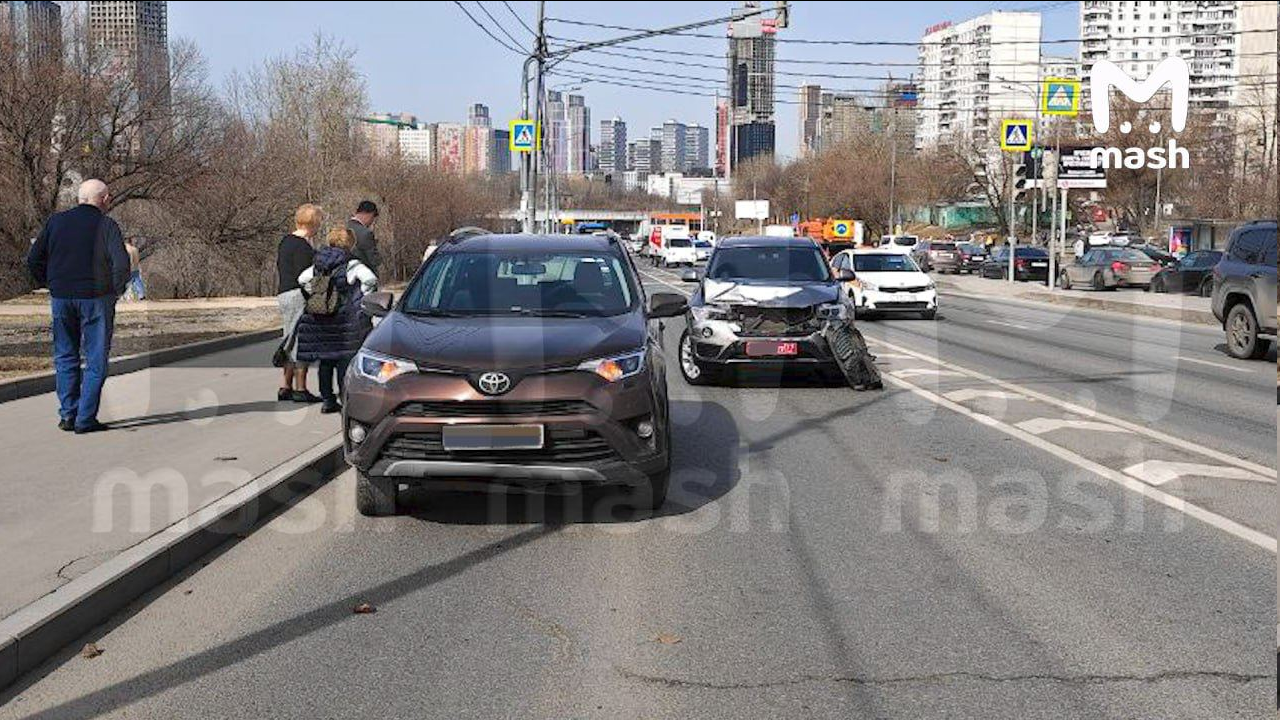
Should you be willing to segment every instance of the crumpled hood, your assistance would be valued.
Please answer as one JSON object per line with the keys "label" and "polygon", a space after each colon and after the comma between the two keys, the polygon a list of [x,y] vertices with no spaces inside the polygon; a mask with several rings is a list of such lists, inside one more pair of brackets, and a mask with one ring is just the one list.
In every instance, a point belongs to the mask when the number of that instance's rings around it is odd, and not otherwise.
{"label": "crumpled hood", "polygon": [[585,360],[621,354],[645,345],[646,329],[642,313],[628,313],[612,317],[577,319],[513,317],[459,318],[423,318],[393,312],[380,323],[366,340],[364,347],[375,352],[414,361],[424,366],[458,370],[533,370],[571,366]]}
{"label": "crumpled hood", "polygon": [[756,305],[765,307],[802,308],[825,303],[836,302],[839,298],[839,285],[832,283],[761,284],[746,284],[708,279],[704,282],[702,293],[705,303],[731,305]]}

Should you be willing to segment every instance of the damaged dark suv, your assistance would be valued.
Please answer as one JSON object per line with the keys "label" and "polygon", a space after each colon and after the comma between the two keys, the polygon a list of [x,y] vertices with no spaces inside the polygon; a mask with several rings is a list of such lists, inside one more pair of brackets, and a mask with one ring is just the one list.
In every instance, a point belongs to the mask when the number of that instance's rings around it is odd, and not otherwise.
{"label": "damaged dark suv", "polygon": [[451,239],[440,247],[414,278],[396,306],[387,292],[366,296],[364,309],[382,320],[367,339],[347,375],[344,419],[346,460],[357,470],[357,508],[365,516],[395,513],[400,485],[417,484],[442,489],[495,489],[549,492],[582,485],[617,485],[629,489],[629,505],[659,507],[666,495],[671,459],[668,402],[661,338],[653,319],[683,315],[687,305],[682,295],[654,293],[647,301],[632,262],[615,237],[578,236],[486,235]]}
{"label": "damaged dark suv", "polygon": [[735,369],[754,366],[805,367],[843,378],[854,389],[872,389],[881,387],[880,377],[860,333],[854,327],[854,308],[847,294],[840,291],[843,283],[854,279],[848,270],[833,272],[817,244],[807,238],[741,237],[724,239],[717,246],[702,277],[692,270],[686,271],[681,279],[700,285],[690,299],[687,326],[680,340],[679,355],[681,372],[688,383],[698,385],[719,382]]}

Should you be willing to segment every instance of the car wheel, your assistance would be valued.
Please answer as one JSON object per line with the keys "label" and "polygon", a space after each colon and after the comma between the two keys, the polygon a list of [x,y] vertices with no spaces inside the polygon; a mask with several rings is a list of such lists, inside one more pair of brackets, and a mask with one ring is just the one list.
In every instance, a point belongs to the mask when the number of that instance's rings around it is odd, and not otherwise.
{"label": "car wheel", "polygon": [[1257,320],[1251,307],[1243,303],[1234,306],[1228,314],[1225,325],[1228,354],[1238,359],[1257,359],[1266,356],[1270,344],[1259,338]]}
{"label": "car wheel", "polygon": [[1159,276],[1156,276],[1148,287],[1148,290],[1154,293],[1164,293],[1168,292],[1167,284],[1165,279]]}
{"label": "car wheel", "polygon": [[1102,272],[1098,271],[1093,275],[1091,286],[1094,291],[1102,291],[1107,289],[1105,279]]}
{"label": "car wheel", "polygon": [[1069,274],[1064,271],[1059,274],[1059,287],[1064,290],[1070,290],[1072,286]]}
{"label": "car wheel", "polygon": [[633,509],[639,511],[655,511],[661,508],[665,501],[668,491],[670,475],[670,466],[661,471],[647,476],[647,483],[632,487],[628,491],[628,504]]}
{"label": "car wheel", "polygon": [[679,346],[679,363],[682,376],[691,385],[700,386],[710,384],[716,380],[715,372],[698,362],[694,353],[692,338],[687,329],[681,335]]}
{"label": "car wheel", "polygon": [[1213,293],[1213,281],[1211,277],[1204,279],[1198,289],[1198,295],[1205,298],[1212,297]]}
{"label": "car wheel", "polygon": [[356,487],[356,503],[358,512],[362,515],[370,517],[378,517],[395,515],[398,507],[398,484],[394,479],[382,477],[372,477],[362,472],[357,472]]}

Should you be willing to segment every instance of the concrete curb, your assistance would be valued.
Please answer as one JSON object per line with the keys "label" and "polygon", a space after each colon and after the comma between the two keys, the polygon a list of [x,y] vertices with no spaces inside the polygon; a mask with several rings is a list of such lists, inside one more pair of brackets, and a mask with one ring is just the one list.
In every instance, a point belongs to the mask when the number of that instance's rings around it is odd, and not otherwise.
{"label": "concrete curb", "polygon": [[0,691],[145,593],[164,582],[237,533],[244,532],[300,494],[320,486],[345,468],[340,434],[334,436],[144,540],[0,621]]}
{"label": "concrete curb", "polygon": [[1144,317],[1196,324],[1221,327],[1221,323],[1215,318],[1212,311],[1205,311],[1172,307],[1149,306],[1094,298],[1044,294],[1010,296],[975,293],[939,286],[940,295],[987,301],[1009,301],[1031,305],[1045,305],[1064,306],[1133,317]]}
{"label": "concrete curb", "polygon": [[[108,377],[173,363],[202,355],[236,348],[280,337],[282,331],[278,328],[243,333],[141,353],[111,359],[108,366]],[[0,403],[55,391],[55,374],[50,372],[20,377],[0,383]]]}

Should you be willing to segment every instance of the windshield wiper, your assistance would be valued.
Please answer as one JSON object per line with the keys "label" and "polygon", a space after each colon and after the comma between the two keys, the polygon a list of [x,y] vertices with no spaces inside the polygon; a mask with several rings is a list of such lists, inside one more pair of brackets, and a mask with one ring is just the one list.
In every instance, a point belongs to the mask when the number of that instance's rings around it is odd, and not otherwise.
{"label": "windshield wiper", "polygon": [[583,318],[592,317],[595,315],[579,311],[551,310],[544,310],[526,309],[519,312],[523,315],[534,317],[561,318]]}
{"label": "windshield wiper", "polygon": [[411,310],[405,310],[404,313],[411,316],[455,318],[464,317],[464,315],[459,313],[435,309],[413,309]]}

